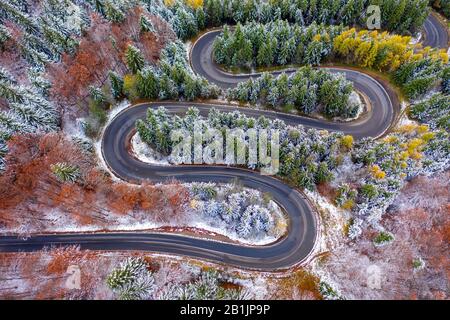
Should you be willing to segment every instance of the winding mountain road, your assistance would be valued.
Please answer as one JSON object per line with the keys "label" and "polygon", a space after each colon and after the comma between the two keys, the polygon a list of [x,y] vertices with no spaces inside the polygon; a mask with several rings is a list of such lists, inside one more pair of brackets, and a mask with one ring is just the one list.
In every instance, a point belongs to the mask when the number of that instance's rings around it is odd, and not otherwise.
{"label": "winding mountain road", "polygon": [[448,49],[449,39],[448,31],[445,25],[443,25],[435,15],[436,14],[431,13],[426,20],[423,27],[424,35],[423,46],[429,46],[435,48]]}
{"label": "winding mountain road", "polygon": [[[355,87],[368,98],[372,106],[369,112],[356,121],[345,123],[332,122],[287,114],[221,105],[192,103],[172,102],[145,103],[130,107],[119,113],[105,129],[102,142],[103,157],[110,168],[118,177],[131,182],[137,182],[147,179],[156,182],[162,182],[173,177],[183,182],[200,181],[228,182],[237,177],[244,186],[270,193],[275,201],[285,209],[290,219],[287,235],[275,243],[263,246],[249,246],[220,242],[174,234],[143,232],[119,232],[37,235],[24,240],[11,236],[0,237],[0,252],[31,251],[41,249],[45,246],[78,245],[83,249],[100,250],[141,250],[192,257],[239,267],[269,271],[285,269],[298,264],[307,259],[315,245],[319,228],[315,211],[301,193],[273,177],[260,175],[250,170],[220,166],[159,166],[147,164],[139,161],[130,154],[127,147],[129,140],[134,131],[134,125],[136,120],[145,116],[147,108],[154,108],[163,105],[173,114],[183,114],[186,110],[186,106],[196,106],[204,116],[212,106],[223,111],[239,110],[249,116],[261,116],[281,119],[290,124],[301,124],[309,127],[346,132],[358,138],[369,136],[378,137],[388,130],[393,122],[398,111],[398,102],[394,93],[387,87],[368,75],[355,70],[331,68],[331,72],[344,72],[347,78],[354,82]],[[229,88],[244,80],[258,75],[232,75],[220,71],[211,60],[211,45],[218,31],[214,31],[201,36],[193,46],[191,52],[191,61],[194,71],[223,88]]]}
{"label": "winding mountain road", "polygon": [[[369,111],[357,120],[349,122],[333,122],[329,121],[297,116],[284,113],[276,113],[276,117],[291,125],[300,124],[309,127],[324,129],[332,131],[340,131],[351,134],[357,138],[368,137],[378,137],[387,131],[392,124],[399,109],[397,96],[387,85],[360,71],[349,69],[335,67],[326,69],[332,72],[344,73],[347,79],[353,82],[355,89],[362,93],[369,100],[371,107]],[[191,66],[196,73],[204,77],[209,81],[216,84],[222,88],[231,88],[236,86],[240,82],[253,78],[259,77],[262,73],[244,74],[234,74],[228,73],[220,69],[214,62],[212,58],[212,51],[214,39],[221,33],[221,30],[215,30],[206,33],[199,37],[192,47],[190,54]],[[274,112],[251,109],[241,108],[239,110],[247,114],[257,116],[261,114],[267,115]],[[283,73],[291,74],[297,70],[292,68],[271,72],[275,75]]]}

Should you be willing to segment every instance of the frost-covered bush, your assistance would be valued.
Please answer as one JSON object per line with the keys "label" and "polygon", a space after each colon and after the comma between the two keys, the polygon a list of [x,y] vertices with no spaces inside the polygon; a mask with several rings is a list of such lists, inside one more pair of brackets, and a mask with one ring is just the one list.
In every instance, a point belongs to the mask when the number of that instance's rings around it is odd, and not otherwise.
{"label": "frost-covered bush", "polygon": [[229,100],[236,100],[264,106],[268,105],[273,107],[285,109],[290,109],[294,108],[302,113],[309,114],[314,112],[318,112],[322,113],[328,117],[334,117],[351,118],[357,115],[362,106],[360,101],[354,101],[350,98],[351,94],[355,92],[352,82],[346,80],[344,75],[333,73],[324,69],[313,69],[309,67],[304,67],[288,75],[284,73],[276,77],[268,73],[264,73],[261,77],[243,82],[239,83],[237,87],[228,90],[226,95]]}
{"label": "frost-covered bush", "polygon": [[117,268],[112,271],[108,276],[106,282],[109,288],[114,291],[119,299],[124,300],[132,300],[149,299],[152,295],[156,287],[154,278],[152,273],[148,270],[148,266],[144,259],[140,258],[128,258]]}
{"label": "frost-covered bush", "polygon": [[206,200],[210,200],[216,197],[217,195],[217,189],[216,191],[217,185],[214,183],[194,183],[196,184],[192,184],[191,189],[190,191],[193,196],[199,198],[199,199],[204,201]]}
{"label": "frost-covered bush", "polygon": [[394,236],[392,234],[385,232],[380,232],[374,239],[373,241],[375,245],[380,246],[386,245],[390,243],[394,240]]}
{"label": "frost-covered bush", "polygon": [[413,268],[415,271],[423,269],[425,266],[425,261],[420,257],[413,259],[412,264]]}
{"label": "frost-covered bush", "polygon": [[250,189],[244,189],[236,185],[219,185],[215,183],[194,183],[190,185],[190,192],[193,199],[195,211],[209,224],[214,227],[223,228],[228,232],[241,238],[249,240],[255,240],[262,239],[266,237],[279,237],[284,231],[282,227],[285,223],[283,214],[279,206],[269,199],[265,199],[259,191]]}
{"label": "frost-covered bush", "polygon": [[243,300],[248,298],[248,295],[246,291],[241,289],[227,289],[221,286],[222,282],[225,282],[221,275],[216,271],[211,270],[203,272],[193,281],[186,284],[181,284],[171,286],[165,289],[159,298],[166,300]]}

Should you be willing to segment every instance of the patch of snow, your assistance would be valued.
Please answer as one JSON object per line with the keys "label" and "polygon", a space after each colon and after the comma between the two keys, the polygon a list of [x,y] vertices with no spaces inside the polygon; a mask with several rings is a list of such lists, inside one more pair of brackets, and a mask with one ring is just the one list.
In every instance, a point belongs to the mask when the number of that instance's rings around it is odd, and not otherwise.
{"label": "patch of snow", "polygon": [[105,127],[110,123],[115,116],[123,110],[127,108],[131,105],[129,101],[125,99],[118,104],[113,107],[108,113],[108,117]]}
{"label": "patch of snow", "polygon": [[234,278],[230,279],[231,281],[232,282],[241,286],[247,291],[250,296],[250,298],[257,300],[262,300],[266,299],[269,294],[268,289],[268,285],[266,279],[263,277],[256,277],[254,278],[246,278],[248,279]]}
{"label": "patch of snow", "polygon": [[320,212],[321,219],[320,223],[322,236],[320,237],[315,251],[324,252],[332,249],[337,246],[342,238],[343,227],[346,223],[348,214],[343,210],[338,208],[332,204],[325,198],[316,191],[305,190],[303,191],[307,197],[314,203]]}
{"label": "patch of snow", "polygon": [[222,227],[214,227],[202,220],[198,219],[192,221],[192,226],[196,228],[216,233],[224,236],[232,240],[232,241],[236,241],[243,244],[254,246],[258,246],[267,245],[272,243],[278,240],[278,238],[271,236],[267,236],[263,238],[259,239],[246,239],[241,237],[235,232],[228,231]]}
{"label": "patch of snow", "polygon": [[186,55],[186,61],[190,61],[190,56],[193,45],[192,41],[188,40],[188,41],[184,43]]}
{"label": "patch of snow", "polygon": [[414,120],[411,120],[406,114],[402,114],[402,115],[397,123],[396,127],[399,128],[400,128],[404,126],[411,125],[418,125],[418,122]]}
{"label": "patch of snow", "polygon": [[363,165],[361,164],[355,164],[352,160],[350,155],[345,155],[342,162],[333,172],[334,174],[334,179],[330,183],[331,187],[337,188],[342,183],[347,183],[359,180],[356,173],[360,170]]}
{"label": "patch of snow", "polygon": [[77,118],[74,122],[70,121],[66,121],[64,128],[64,132],[68,135],[76,137],[79,137],[86,138],[85,133],[84,134],[82,123],[84,122],[84,118]]}
{"label": "patch of snow", "polygon": [[418,32],[415,37],[411,37],[410,44],[414,45],[420,43],[422,37],[422,33],[420,32]]}

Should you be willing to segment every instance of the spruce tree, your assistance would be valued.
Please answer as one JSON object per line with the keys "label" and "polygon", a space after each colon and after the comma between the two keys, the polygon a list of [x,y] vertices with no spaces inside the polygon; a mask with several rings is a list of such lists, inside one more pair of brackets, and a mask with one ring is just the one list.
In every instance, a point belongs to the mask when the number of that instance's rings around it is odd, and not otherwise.
{"label": "spruce tree", "polygon": [[127,48],[125,54],[127,65],[130,70],[134,75],[144,67],[145,61],[143,56],[140,50],[134,46],[130,44]]}
{"label": "spruce tree", "polygon": [[110,71],[109,73],[109,77],[111,88],[111,92],[114,98],[117,100],[123,97],[123,80],[118,74],[113,71]]}
{"label": "spruce tree", "polygon": [[71,165],[67,163],[58,163],[51,165],[51,169],[54,175],[62,182],[68,182],[73,183],[77,181],[80,177],[80,171],[78,167],[76,166]]}

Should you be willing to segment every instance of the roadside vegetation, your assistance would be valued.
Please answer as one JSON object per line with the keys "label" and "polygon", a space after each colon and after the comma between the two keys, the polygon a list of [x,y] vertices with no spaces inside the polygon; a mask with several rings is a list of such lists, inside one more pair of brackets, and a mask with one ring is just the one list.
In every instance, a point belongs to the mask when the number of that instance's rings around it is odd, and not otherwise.
{"label": "roadside vegetation", "polygon": [[322,24],[366,27],[367,7],[373,4],[381,6],[381,29],[402,34],[412,34],[419,30],[429,13],[428,0],[404,0],[400,5],[394,0],[370,1],[359,1],[348,0],[342,1],[334,0],[328,1],[300,0],[276,0],[272,1],[254,0],[243,1],[237,0],[203,0],[203,6],[191,5],[191,3],[178,0],[165,0],[166,6],[157,5],[160,0],[150,0],[149,5],[151,12],[157,14],[174,26],[175,31],[180,39],[186,40],[194,36],[203,29],[213,27],[220,27],[226,24],[233,24],[251,22],[266,23],[279,20],[284,20],[301,25],[310,25],[315,21]]}
{"label": "roadside vegetation", "polygon": [[346,80],[344,75],[340,73],[333,73],[324,69],[314,69],[310,67],[303,67],[290,74],[283,73],[276,77],[268,73],[264,73],[258,78],[239,83],[236,88],[228,89],[226,96],[229,101],[234,100],[259,106],[269,106],[279,111],[296,112],[303,114],[321,114],[328,118],[334,118],[349,119],[354,118],[363,110],[363,104],[358,94],[355,90],[352,82]]}
{"label": "roadside vegetation", "polygon": [[[170,115],[164,107],[156,109],[148,108],[146,119],[138,120],[136,126],[138,133],[143,141],[160,153],[170,155],[169,161],[175,164],[183,162],[184,153],[173,153],[174,141],[171,140],[170,133],[173,129],[184,129],[193,134],[194,122],[198,125],[196,130],[202,130],[203,135],[210,129],[218,129],[221,133],[228,129],[275,129],[280,131],[280,168],[278,175],[294,186],[315,191],[317,184],[329,183],[338,184],[337,204],[352,212],[354,219],[347,234],[352,238],[358,237],[367,224],[379,220],[387,208],[395,199],[407,180],[420,174],[430,174],[448,169],[450,162],[449,132],[442,130],[431,131],[427,125],[410,124],[402,126],[383,139],[377,140],[366,138],[354,142],[352,137],[337,133],[329,133],[313,129],[306,129],[301,126],[292,127],[277,119],[273,120],[262,117],[255,119],[237,112],[227,113],[212,109],[207,117],[202,117],[197,108],[190,108],[184,117]],[[260,162],[255,166],[248,164],[248,136],[244,136],[246,141],[242,147],[245,151],[245,165],[252,169],[259,169],[268,165]],[[223,136],[224,150],[226,150],[226,137]],[[205,140],[203,148],[212,141]],[[224,163],[230,159],[223,158]]]}
{"label": "roadside vegetation", "polygon": [[[411,43],[411,37],[381,32],[364,30],[358,31],[354,28],[349,29],[338,26],[325,26],[313,24],[306,27],[302,27],[296,24],[290,24],[286,21],[276,21],[264,25],[253,23],[242,25],[238,24],[232,32],[226,26],[222,33],[214,42],[214,58],[217,63],[230,67],[247,67],[245,68],[298,65],[307,65],[318,66],[325,62],[332,62],[336,61],[364,68],[371,69],[388,74],[394,83],[399,86],[407,97],[412,100],[423,96],[432,89],[441,85],[446,86],[449,71],[447,51],[421,47]],[[342,114],[342,118],[347,116],[345,110],[339,110]]]}
{"label": "roadside vegetation", "polygon": [[440,12],[448,19],[450,19],[450,2],[447,0],[430,0],[429,2],[432,7]]}
{"label": "roadside vegetation", "polygon": [[106,282],[109,288],[112,289],[117,299],[125,300],[161,299],[168,300],[240,300],[246,298],[246,292],[240,288],[236,289],[227,289],[224,285],[226,281],[219,272],[213,270],[201,271],[196,275],[187,283],[180,283],[172,284],[168,283],[166,287],[162,290],[156,286],[155,273],[149,270],[150,266],[147,261],[141,258],[129,258],[124,261],[108,275]]}

